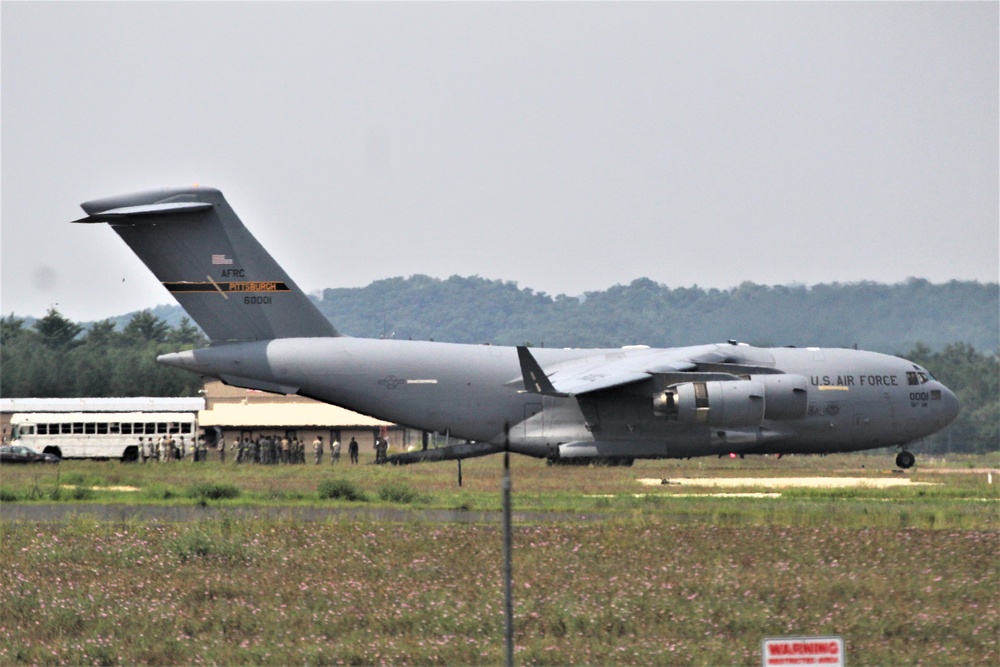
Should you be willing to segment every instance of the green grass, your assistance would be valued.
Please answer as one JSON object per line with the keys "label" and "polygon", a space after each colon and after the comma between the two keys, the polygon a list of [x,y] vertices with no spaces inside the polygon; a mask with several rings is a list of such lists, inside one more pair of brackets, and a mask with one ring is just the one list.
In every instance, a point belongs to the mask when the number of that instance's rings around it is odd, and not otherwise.
{"label": "green grass", "polygon": [[345,500],[355,502],[363,502],[368,499],[365,493],[361,491],[358,485],[348,480],[340,479],[329,479],[321,481],[318,488],[318,495],[320,499],[326,499]]}
{"label": "green grass", "polygon": [[[187,523],[99,522],[86,518],[46,523],[0,522],[0,559],[19,566],[0,570],[0,663],[139,664],[496,664],[502,661],[501,538],[496,525],[231,519]],[[848,664],[994,665],[998,663],[1000,535],[994,530],[936,530],[781,526],[722,526],[703,521],[683,525],[652,513],[601,521],[564,521],[514,527],[515,659],[518,664],[757,665],[763,636],[839,634],[846,639]]]}
{"label": "green grass", "polygon": [[[0,664],[496,664],[502,661],[501,537],[497,524],[439,524],[422,520],[424,509],[500,510],[501,461],[495,457],[463,462],[463,487],[452,464],[401,467],[329,466],[141,465],[72,461],[55,468],[3,467],[0,471],[0,519],[16,504],[73,503],[85,514],[52,522],[0,521],[0,562],[16,566],[0,568]],[[932,486],[832,489],[784,489],[780,498],[724,498],[708,487],[640,486],[636,479],[678,477],[893,476],[890,457],[836,456],[641,462],[632,468],[555,468],[524,457],[512,459],[515,510],[533,518],[516,521],[514,544],[516,663],[525,664],[757,665],[761,639],[768,636],[839,634],[846,639],[848,664],[1000,665],[1000,474],[989,484],[983,469],[996,469],[1000,456],[928,462],[905,476]],[[234,510],[250,507],[356,507],[410,507],[412,522],[352,521],[334,511],[324,520],[238,519]],[[98,521],[85,515],[88,504],[212,505],[211,519],[190,522]]]}
{"label": "green grass", "polygon": [[211,482],[207,483],[200,483],[190,486],[187,491],[187,496],[196,499],[215,500],[236,498],[241,495],[241,491],[237,486],[228,483]]}
{"label": "green grass", "polygon": [[378,497],[383,501],[395,504],[406,504],[423,503],[427,501],[425,497],[415,491],[406,484],[398,483],[386,483],[378,487],[377,492]]}
{"label": "green grass", "polygon": [[[463,462],[463,487],[458,487],[456,467],[450,463],[397,466],[348,465],[240,466],[210,461],[204,464],[181,463],[124,465],[116,462],[67,461],[56,467],[4,466],[0,473],[0,499],[5,503],[51,502],[145,504],[192,504],[208,500],[220,506],[334,506],[356,502],[363,496],[371,507],[418,503],[422,507],[446,509],[471,506],[478,510],[499,510],[500,457],[487,457]],[[1000,456],[931,459],[906,474],[893,472],[892,456],[839,455],[823,457],[790,456],[777,460],[772,457],[637,462],[633,468],[549,467],[542,461],[514,456],[512,463],[516,509],[528,511],[594,511],[624,513],[653,506],[669,507],[668,498],[693,493],[717,493],[722,490],[675,485],[644,487],[635,482],[638,478],[719,477],[850,476],[877,479],[895,477],[933,484],[886,489],[858,488],[836,489],[782,489],[782,499],[824,504],[833,500],[963,505],[1000,497]],[[333,483],[353,488],[356,493],[320,498],[320,485]],[[236,489],[238,493],[199,492],[191,496],[190,489]],[[997,470],[993,485],[988,484],[985,469]],[[75,498],[73,488],[88,488],[84,498]],[[727,491],[767,490],[751,486]],[[759,507],[775,504],[766,499]]]}

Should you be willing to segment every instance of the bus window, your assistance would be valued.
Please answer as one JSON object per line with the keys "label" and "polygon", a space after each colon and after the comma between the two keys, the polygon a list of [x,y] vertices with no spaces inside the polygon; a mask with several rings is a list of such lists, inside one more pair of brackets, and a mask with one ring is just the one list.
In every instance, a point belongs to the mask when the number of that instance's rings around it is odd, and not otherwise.
{"label": "bus window", "polygon": [[72,424],[67,422],[61,424],[61,434],[72,434]]}
{"label": "bus window", "polygon": [[189,423],[182,423],[181,426],[181,432],[186,434],[190,434],[192,431],[192,425]]}
{"label": "bus window", "polygon": [[145,424],[136,424],[137,429],[134,433],[141,433],[143,428],[148,436],[156,433],[156,427],[155,423],[147,423]]}
{"label": "bus window", "polygon": [[83,423],[72,423],[72,434],[83,434],[84,430],[84,426]]}
{"label": "bus window", "polygon": [[121,433],[127,435],[132,434],[132,423],[121,423],[120,425],[121,429]]}
{"label": "bus window", "polygon": [[117,422],[112,422],[108,424],[108,432],[112,434],[120,434],[120,424]]}
{"label": "bus window", "polygon": [[34,425],[25,424],[20,426],[20,435],[34,435]]}
{"label": "bus window", "polygon": [[168,432],[167,429],[167,424],[165,423],[157,423],[157,432],[161,434],[164,434]]}
{"label": "bus window", "polygon": [[39,436],[40,435],[47,435],[48,431],[48,424],[39,424],[37,428]]}
{"label": "bus window", "polygon": [[95,434],[96,430],[96,423],[86,423],[85,426],[85,431],[84,429],[85,434]]}
{"label": "bus window", "polygon": [[101,434],[103,435],[108,433],[108,423],[101,422],[96,424],[97,430],[97,434]]}
{"label": "bus window", "polygon": [[179,430],[178,423],[174,422],[170,423],[169,424],[169,433],[171,434],[175,434],[179,433]]}

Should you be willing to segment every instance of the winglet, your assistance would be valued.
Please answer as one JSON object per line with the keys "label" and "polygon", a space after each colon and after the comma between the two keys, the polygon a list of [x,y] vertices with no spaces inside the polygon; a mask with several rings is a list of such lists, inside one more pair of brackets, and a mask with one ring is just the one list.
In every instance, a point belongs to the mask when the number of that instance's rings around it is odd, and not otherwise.
{"label": "winglet", "polygon": [[532,393],[554,396],[567,397],[572,395],[556,390],[547,376],[526,346],[518,346],[517,350],[522,373],[525,391]]}

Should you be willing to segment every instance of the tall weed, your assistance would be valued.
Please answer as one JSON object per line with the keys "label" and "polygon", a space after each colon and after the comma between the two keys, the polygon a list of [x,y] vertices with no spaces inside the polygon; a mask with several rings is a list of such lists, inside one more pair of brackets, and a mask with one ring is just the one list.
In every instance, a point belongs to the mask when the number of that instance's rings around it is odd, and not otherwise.
{"label": "tall weed", "polygon": [[362,502],[367,501],[367,497],[357,484],[345,479],[327,479],[319,483],[318,490],[319,499],[336,499]]}

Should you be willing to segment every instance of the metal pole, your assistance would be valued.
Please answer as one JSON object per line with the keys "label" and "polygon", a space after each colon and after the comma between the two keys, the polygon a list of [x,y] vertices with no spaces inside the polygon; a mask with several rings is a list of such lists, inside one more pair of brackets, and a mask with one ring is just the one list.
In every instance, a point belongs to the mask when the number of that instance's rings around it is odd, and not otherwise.
{"label": "metal pole", "polygon": [[503,546],[504,568],[503,576],[504,580],[505,614],[505,667],[513,667],[513,610],[512,587],[512,541],[511,518],[511,482],[509,458],[509,425],[505,424],[504,471],[502,485]]}

